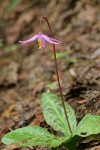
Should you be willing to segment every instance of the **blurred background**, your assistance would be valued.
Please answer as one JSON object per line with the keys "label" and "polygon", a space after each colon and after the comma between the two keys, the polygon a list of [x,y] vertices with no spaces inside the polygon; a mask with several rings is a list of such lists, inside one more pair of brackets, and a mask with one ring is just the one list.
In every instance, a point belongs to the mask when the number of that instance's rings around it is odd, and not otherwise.
{"label": "blurred background", "polygon": [[[57,81],[55,73],[55,66],[53,56],[52,45],[46,42],[46,47],[42,50],[38,50],[38,42],[36,41],[26,45],[22,45],[17,41],[29,39],[40,31],[39,21],[42,16],[46,16],[49,21],[55,38],[63,42],[62,44],[56,46],[58,64],[59,68],[59,72],[61,80],[61,84],[65,100],[75,109],[77,116],[78,122],[85,114],[90,113],[97,115],[100,115],[100,47],[100,0],[1,0],[0,3],[0,107],[0,127],[1,131],[0,135],[1,137],[12,129],[22,127],[30,124],[48,127],[44,120],[41,113],[40,105],[40,97],[43,92],[54,92],[59,95],[59,90],[57,85]],[[87,144],[79,145],[78,149],[85,150],[89,150],[95,146],[95,142],[94,141]],[[44,19],[42,27],[45,35],[50,36],[47,24]],[[4,145],[1,146],[6,150],[7,150]],[[99,146],[99,141],[96,146]],[[22,150],[28,150],[31,148],[25,149]],[[13,147],[8,150],[14,149]]]}

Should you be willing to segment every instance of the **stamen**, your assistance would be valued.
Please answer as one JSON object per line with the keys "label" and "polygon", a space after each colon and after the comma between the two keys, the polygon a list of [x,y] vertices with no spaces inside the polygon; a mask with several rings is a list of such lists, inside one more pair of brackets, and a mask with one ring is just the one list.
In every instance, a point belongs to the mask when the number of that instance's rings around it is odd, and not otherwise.
{"label": "stamen", "polygon": [[42,41],[40,41],[38,42],[39,48],[37,49],[42,49],[43,48],[42,45]]}

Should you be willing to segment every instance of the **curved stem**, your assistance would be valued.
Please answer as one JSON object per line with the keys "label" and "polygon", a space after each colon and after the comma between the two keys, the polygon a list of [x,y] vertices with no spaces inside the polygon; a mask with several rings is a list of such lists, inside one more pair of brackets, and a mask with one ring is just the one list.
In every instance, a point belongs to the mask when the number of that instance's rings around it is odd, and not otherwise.
{"label": "curved stem", "polygon": [[[55,66],[57,78],[59,89],[62,103],[62,105],[64,109],[65,116],[67,121],[70,132],[72,135],[72,132],[71,127],[69,122],[68,117],[65,106],[63,97],[62,90],[61,88],[59,75],[57,62],[56,53],[55,46],[53,43],[53,48],[54,56]],[[49,28],[51,35],[52,39],[53,38],[53,34],[48,20],[46,17],[41,17],[40,22],[40,28],[42,32],[42,20],[45,19]]]}

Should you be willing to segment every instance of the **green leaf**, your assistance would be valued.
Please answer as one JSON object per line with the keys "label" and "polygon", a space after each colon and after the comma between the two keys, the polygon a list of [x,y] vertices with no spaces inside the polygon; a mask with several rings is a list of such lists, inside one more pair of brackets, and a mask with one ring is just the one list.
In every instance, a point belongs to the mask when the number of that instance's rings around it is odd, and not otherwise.
{"label": "green leaf", "polygon": [[81,143],[88,143],[94,140],[96,140],[100,141],[100,134],[94,134],[96,135],[91,135],[85,138]]}
{"label": "green leaf", "polygon": [[9,4],[6,11],[9,12],[11,12],[14,8],[14,7],[20,3],[22,1],[20,0],[10,0]]}
{"label": "green leaf", "polygon": [[77,63],[77,59],[73,57],[72,57],[69,62],[70,63],[74,64]]}
{"label": "green leaf", "polygon": [[[65,51],[66,52],[56,52],[56,57],[57,59],[64,58],[69,54]],[[51,57],[54,59],[54,56]]]}
{"label": "green leaf", "polygon": [[51,147],[56,147],[60,145],[67,140],[66,137],[56,137],[44,129],[40,127],[34,126],[27,126],[29,127],[25,127],[14,130],[4,136],[1,141],[3,141],[1,142],[7,145],[10,145],[14,143],[16,143],[20,146],[37,146],[39,145]]}
{"label": "green leaf", "polygon": [[11,132],[7,134],[2,138],[2,142],[7,145],[9,145],[20,141],[23,140],[35,137],[36,136],[44,136],[49,135],[49,132],[42,128],[35,126],[27,126],[29,127],[25,127],[14,130]]}
{"label": "green leaf", "polygon": [[0,48],[4,47],[3,46],[3,39],[0,39]]}
{"label": "green leaf", "polygon": [[68,149],[69,150],[76,150],[77,143],[79,139],[79,137],[77,136],[75,136],[70,139],[70,140],[66,142],[66,146]]}
{"label": "green leaf", "polygon": [[89,115],[87,115],[81,120],[76,129],[74,133],[72,134],[74,135],[78,135],[82,137],[86,137],[93,134],[99,134],[100,132],[100,116],[96,116],[88,114]]}
{"label": "green leaf", "polygon": [[16,44],[14,44],[10,46],[7,46],[5,49],[6,52],[11,53],[16,51],[18,47],[18,45]]}
{"label": "green leaf", "polygon": [[[48,93],[45,93],[42,95],[41,104],[43,115],[47,123],[48,124],[52,126],[54,130],[59,131],[61,131],[65,136],[69,137],[71,136],[70,131],[68,127],[68,126],[64,112],[64,110],[62,106],[61,100],[59,99],[57,95]],[[68,116],[68,117],[71,127],[71,128],[73,132],[76,128],[76,119],[74,111],[66,102],[65,105],[66,109]]]}
{"label": "green leaf", "polygon": [[66,142],[68,139],[65,137],[56,137],[53,135],[48,135],[50,136],[45,136],[41,137],[41,136],[36,138],[36,137],[25,141],[21,144],[19,145],[23,147],[36,146],[46,146],[52,148],[58,147],[59,146]]}
{"label": "green leaf", "polygon": [[58,86],[56,85],[58,84],[52,83],[48,84],[45,86],[50,89],[57,89]]}

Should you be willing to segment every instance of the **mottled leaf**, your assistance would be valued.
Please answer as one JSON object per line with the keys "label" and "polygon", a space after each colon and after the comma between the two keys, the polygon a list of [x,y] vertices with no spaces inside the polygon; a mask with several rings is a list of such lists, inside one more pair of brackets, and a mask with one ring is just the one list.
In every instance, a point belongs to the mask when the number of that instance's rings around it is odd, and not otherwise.
{"label": "mottled leaf", "polygon": [[78,135],[82,137],[86,137],[93,134],[99,134],[100,132],[100,116],[96,116],[88,114],[89,115],[87,115],[81,120],[76,129],[74,133],[72,134],[74,135]]}
{"label": "mottled leaf", "polygon": [[51,135],[45,136],[41,137],[43,136],[38,137],[40,136],[32,138],[28,140],[27,140],[20,144],[20,146],[24,147],[33,146],[45,146],[53,148],[57,147],[61,145],[67,141],[68,139],[65,137],[54,137],[56,136],[49,134]]}
{"label": "mottled leaf", "polygon": [[[66,119],[64,112],[64,110],[62,106],[61,100],[59,99],[57,95],[48,93],[44,93],[42,96],[41,103],[42,110],[44,118],[45,118],[46,122],[54,128],[54,130],[59,131],[61,131],[64,135],[68,137],[69,136],[70,138],[70,133]],[[66,103],[65,102],[66,109],[68,116],[69,121],[71,126],[72,131],[74,131],[76,128],[76,119],[74,111],[71,107],[71,106]]]}
{"label": "mottled leaf", "polygon": [[19,146],[36,146],[40,145],[41,146],[56,147],[60,145],[66,141],[67,141],[67,138],[65,137],[56,137],[44,129],[40,127],[34,126],[27,126],[29,127],[25,127],[14,130],[4,136],[1,141],[3,141],[1,142],[7,145],[16,144]]}
{"label": "mottled leaf", "polygon": [[7,145],[8,145],[18,142],[22,140],[25,140],[30,138],[34,138],[36,135],[36,137],[39,136],[44,136],[49,135],[49,132],[42,128],[35,126],[27,126],[29,127],[25,127],[14,130],[5,135],[2,139],[2,142]]}

